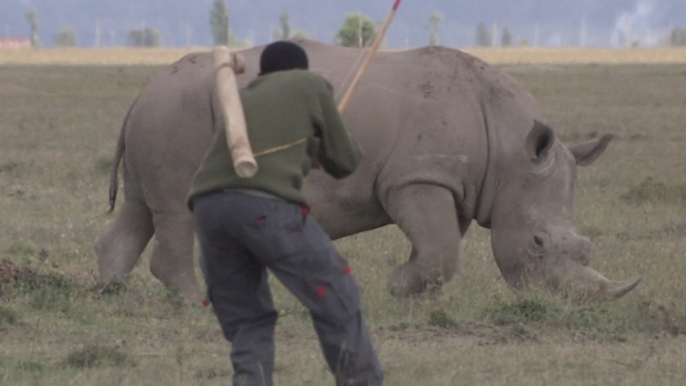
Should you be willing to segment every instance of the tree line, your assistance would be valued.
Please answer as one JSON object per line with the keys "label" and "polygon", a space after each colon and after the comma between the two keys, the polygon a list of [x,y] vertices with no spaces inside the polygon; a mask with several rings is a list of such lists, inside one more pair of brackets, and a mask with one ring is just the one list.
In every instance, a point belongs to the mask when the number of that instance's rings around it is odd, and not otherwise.
{"label": "tree line", "polygon": [[[334,43],[348,47],[367,47],[373,42],[380,28],[380,23],[376,23],[369,17],[361,13],[351,13],[346,16],[342,26],[334,37]],[[230,12],[225,0],[214,0],[209,17],[213,40],[216,45],[245,46],[253,45],[248,39],[242,39],[232,31],[230,24]],[[502,47],[509,47],[514,45],[523,46],[530,45],[524,38],[514,43],[512,35],[508,28],[503,28],[501,36],[495,36],[498,30],[494,27],[492,33],[484,22],[479,22],[476,28],[475,35],[475,44],[482,47],[497,46],[497,39]],[[127,35],[127,45],[133,47],[156,47],[161,45],[161,36],[157,29],[149,26],[130,30]],[[284,11],[279,16],[279,26],[272,29],[271,34],[272,40],[277,40],[295,38],[308,38],[307,32],[301,29],[296,29],[292,26],[290,12]],[[64,26],[52,37],[56,47],[73,47],[78,46],[78,35],[76,30],[69,26]],[[440,13],[433,13],[429,17],[426,27],[428,31],[428,45],[435,46],[440,45],[440,26],[445,17]],[[31,32],[30,38],[32,46],[39,47],[39,17],[35,8],[31,7],[27,12],[26,16]],[[667,45],[676,46],[686,46],[686,27],[675,27],[669,33],[666,38]]]}

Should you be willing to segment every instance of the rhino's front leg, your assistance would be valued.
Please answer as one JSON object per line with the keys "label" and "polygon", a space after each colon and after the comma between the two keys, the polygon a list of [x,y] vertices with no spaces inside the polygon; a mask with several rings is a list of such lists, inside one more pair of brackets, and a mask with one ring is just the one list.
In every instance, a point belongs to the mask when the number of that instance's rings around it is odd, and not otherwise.
{"label": "rhino's front leg", "polygon": [[410,240],[413,248],[409,262],[395,269],[389,280],[389,286],[392,294],[398,296],[406,296],[418,294],[432,288],[438,288],[453,277],[457,270],[460,251],[461,236],[456,206],[451,191],[440,186],[425,184],[420,184],[391,189],[386,198],[385,206],[389,215]]}

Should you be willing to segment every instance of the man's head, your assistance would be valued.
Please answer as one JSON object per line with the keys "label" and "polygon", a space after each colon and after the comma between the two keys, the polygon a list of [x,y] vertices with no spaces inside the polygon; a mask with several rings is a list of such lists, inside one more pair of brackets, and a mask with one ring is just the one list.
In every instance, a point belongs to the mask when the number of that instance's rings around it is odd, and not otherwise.
{"label": "man's head", "polygon": [[273,72],[297,69],[307,70],[309,66],[307,54],[303,48],[294,43],[286,41],[278,41],[267,46],[262,53],[260,63],[260,75],[266,75]]}

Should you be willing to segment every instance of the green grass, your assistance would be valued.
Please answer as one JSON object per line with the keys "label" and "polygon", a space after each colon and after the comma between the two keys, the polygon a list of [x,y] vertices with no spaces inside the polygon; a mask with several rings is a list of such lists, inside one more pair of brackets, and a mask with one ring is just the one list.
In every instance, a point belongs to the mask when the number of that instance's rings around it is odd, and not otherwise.
{"label": "green grass", "polygon": [[4,307],[0,307],[0,329],[6,326],[10,326],[18,324],[19,318],[16,313],[16,312],[9,308]]}
{"label": "green grass", "polygon": [[639,204],[655,202],[678,204],[686,202],[686,183],[681,183],[677,185],[656,181],[651,177],[647,177],[637,185],[629,188],[621,197],[623,199],[633,204]]}
{"label": "green grass", "polygon": [[[682,385],[686,375],[683,365],[686,349],[686,257],[686,202],[682,187],[686,186],[686,130],[685,65],[623,66],[557,66],[554,71],[507,67],[538,99],[546,121],[564,142],[577,143],[611,132],[617,137],[595,165],[580,169],[575,194],[575,219],[579,231],[593,240],[592,267],[616,280],[642,273],[645,281],[633,292],[617,302],[581,306],[540,293],[520,299],[505,284],[492,257],[488,232],[475,226],[468,233],[458,276],[445,286],[442,298],[392,299],[385,287],[389,272],[409,257],[409,243],[394,226],[340,240],[335,244],[350,261],[361,288],[363,309],[386,371],[388,385],[467,385],[490,384],[527,385]],[[11,261],[13,266],[0,263],[0,385],[217,385],[230,383],[229,350],[211,310],[191,305],[156,281],[148,271],[149,249],[128,281],[104,286],[96,284],[97,268],[92,243],[107,221],[108,172],[122,119],[136,94],[158,67],[76,66],[44,67],[4,66],[0,74],[0,105],[4,106],[0,129],[0,260]],[[305,309],[273,279],[275,300],[280,316],[277,332],[277,385],[319,385],[332,383]]]}
{"label": "green grass", "polygon": [[116,367],[121,367],[135,365],[135,362],[131,361],[127,354],[123,352],[117,347],[96,345],[91,344],[80,349],[70,352],[64,362],[65,366],[80,369],[111,366]]}

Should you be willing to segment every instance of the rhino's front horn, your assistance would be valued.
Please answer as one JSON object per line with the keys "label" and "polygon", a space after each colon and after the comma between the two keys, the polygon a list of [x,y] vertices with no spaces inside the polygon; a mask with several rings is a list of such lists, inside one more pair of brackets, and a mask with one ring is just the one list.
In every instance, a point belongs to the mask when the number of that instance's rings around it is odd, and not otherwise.
{"label": "rhino's front horn", "polygon": [[562,286],[562,291],[579,300],[588,301],[610,300],[620,298],[635,288],[642,280],[642,276],[638,276],[625,281],[616,281],[610,280],[591,268],[584,266],[577,266],[573,273],[569,276],[567,281]]}

